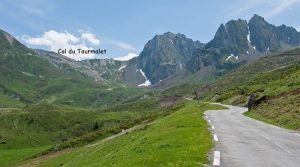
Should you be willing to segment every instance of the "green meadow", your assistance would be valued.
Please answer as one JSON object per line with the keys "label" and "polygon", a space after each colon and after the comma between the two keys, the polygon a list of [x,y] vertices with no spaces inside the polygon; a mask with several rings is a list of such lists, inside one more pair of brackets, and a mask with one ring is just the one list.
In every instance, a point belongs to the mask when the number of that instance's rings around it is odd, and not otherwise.
{"label": "green meadow", "polygon": [[40,162],[42,166],[48,167],[57,166],[114,166],[118,167],[127,166],[179,166],[204,166],[204,164],[209,164],[208,154],[213,146],[212,138],[208,128],[207,122],[203,119],[204,111],[211,109],[221,109],[224,107],[203,103],[188,102],[183,107],[179,108],[174,112],[169,115],[157,119],[150,125],[146,127],[105,142],[99,144],[92,147],[83,147],[76,149],[76,150],[48,160],[44,162]]}

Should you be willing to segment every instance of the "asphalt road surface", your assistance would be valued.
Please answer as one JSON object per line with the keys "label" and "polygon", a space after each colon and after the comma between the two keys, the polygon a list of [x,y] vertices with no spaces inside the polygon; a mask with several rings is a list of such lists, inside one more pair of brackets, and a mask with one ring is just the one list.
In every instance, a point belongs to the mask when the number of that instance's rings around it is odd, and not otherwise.
{"label": "asphalt road surface", "polygon": [[228,110],[211,110],[206,112],[206,118],[211,126],[213,135],[216,145],[214,153],[214,158],[213,165],[215,166],[230,167],[300,167],[300,133],[284,129],[267,124],[242,115],[243,112],[247,111],[246,108],[224,105],[230,109]]}

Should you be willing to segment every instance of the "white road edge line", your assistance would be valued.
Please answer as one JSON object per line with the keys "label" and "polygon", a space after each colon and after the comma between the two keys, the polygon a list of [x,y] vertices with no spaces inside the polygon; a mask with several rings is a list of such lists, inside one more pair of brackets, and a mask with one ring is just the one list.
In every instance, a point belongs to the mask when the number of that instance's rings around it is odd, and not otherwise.
{"label": "white road edge line", "polygon": [[220,160],[221,154],[220,156],[220,151],[214,151],[214,158],[213,165],[216,166],[220,166]]}
{"label": "white road edge line", "polygon": [[208,120],[209,123],[212,123],[210,122],[212,121]]}
{"label": "white road edge line", "polygon": [[211,128],[214,130],[215,128],[212,124]]}
{"label": "white road edge line", "polygon": [[204,117],[208,119],[208,117],[206,116]]}
{"label": "white road edge line", "polygon": [[218,141],[218,137],[215,133],[213,136],[214,137],[214,141]]}
{"label": "white road edge line", "polygon": [[261,135],[268,140],[270,140],[270,141],[272,140],[268,137],[264,135]]}
{"label": "white road edge line", "polygon": [[286,152],[292,155],[290,151],[284,148],[285,147],[280,144],[275,142],[274,143],[275,145]]}
{"label": "white road edge line", "polygon": [[296,133],[293,133],[296,135],[300,137],[300,134]]}

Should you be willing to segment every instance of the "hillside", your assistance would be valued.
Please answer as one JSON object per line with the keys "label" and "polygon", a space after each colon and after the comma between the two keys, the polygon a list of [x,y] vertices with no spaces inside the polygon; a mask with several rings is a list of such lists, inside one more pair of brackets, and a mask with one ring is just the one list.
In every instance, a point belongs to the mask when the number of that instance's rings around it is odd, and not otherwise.
{"label": "hillside", "polygon": [[[172,114],[158,119],[151,124],[143,128],[111,140],[96,143],[79,148],[70,152],[66,152],[57,157],[41,157],[40,159],[29,161],[26,163],[37,162],[41,166],[57,166],[61,165],[66,166],[95,166],[99,165],[104,166],[187,166],[203,166],[209,163],[207,156],[207,154],[213,145],[207,126],[208,126],[206,122],[203,118],[203,112],[209,109],[222,109],[223,107],[215,105],[211,105],[203,103],[199,104],[193,102],[189,102],[184,106],[175,110]],[[177,140],[179,138],[182,140]]]}
{"label": "hillside", "polygon": [[[298,88],[299,84],[297,75],[299,71],[300,53],[300,49],[296,49],[291,51],[290,51],[273,55],[269,55],[261,58],[248,65],[236,69],[229,73],[221,77],[211,84],[201,88],[199,93],[207,99],[213,99],[217,101],[227,101],[233,104],[245,104],[249,95],[256,92],[260,96],[266,95],[268,96],[277,95],[284,92]],[[237,98],[235,102],[233,97],[237,95],[243,95],[243,98]]]}
{"label": "hillside", "polygon": [[97,81],[99,81],[107,83],[120,83],[121,73],[122,75],[122,69],[124,69],[127,65],[127,61],[119,61],[112,59],[88,59],[86,60],[76,61],[63,55],[57,53],[41,50],[33,50],[36,52],[37,56],[39,56],[48,60],[53,66],[67,74],[69,74],[73,71],[75,71],[89,77],[94,79]]}
{"label": "hillside", "polygon": [[124,129],[127,129],[137,124],[154,120],[156,118],[172,112],[173,107],[165,108],[160,107],[159,102],[156,98],[148,97],[144,97],[129,101],[125,104],[120,104],[113,107],[100,110],[83,109],[67,106],[63,106],[44,104],[33,105],[20,109],[11,109],[1,110],[0,115],[0,150],[1,155],[0,160],[0,166],[13,166],[17,163],[25,160],[34,156],[38,156],[42,154],[67,148],[71,148],[81,146],[91,142],[96,141],[120,132]]}
{"label": "hillside", "polygon": [[[67,77],[57,69],[52,66],[47,60],[40,58],[31,50],[26,47],[20,43],[13,37],[9,34],[1,30],[0,35],[0,84],[1,90],[0,94],[1,100],[1,107],[23,106],[26,103],[33,103],[39,100],[41,96],[38,92],[38,90],[46,85],[51,79],[63,77]],[[79,78],[83,77],[79,74],[74,74],[75,77]]]}
{"label": "hillside", "polygon": [[28,104],[33,104],[43,102],[81,107],[106,107],[144,93],[145,91],[141,89],[132,88],[124,86],[120,81],[122,71],[121,67],[126,67],[126,62],[117,61],[109,59],[105,60],[87,60],[79,62],[56,53],[39,50],[33,50],[26,47],[9,34],[1,30],[0,35],[0,108],[18,107],[22,107]]}
{"label": "hillside", "polygon": [[171,98],[193,97],[196,99],[207,101],[212,101],[241,106],[247,106],[248,98],[251,94],[255,94],[258,102],[253,110],[246,115],[283,127],[293,129],[300,129],[299,121],[300,122],[298,94],[300,87],[300,48],[285,52],[266,55],[250,63],[237,68],[217,79],[208,83],[188,84],[185,83],[162,91],[162,96],[166,98]]}
{"label": "hillside", "polygon": [[266,56],[246,66],[237,69],[225,75],[211,84],[203,87],[198,90],[198,95],[206,100],[210,100],[229,104],[246,106],[249,95],[255,93],[256,95],[256,99],[259,99],[258,103],[253,110],[252,110],[246,114],[257,119],[263,120],[273,124],[287,128],[296,129],[300,128],[299,102],[300,78],[300,49],[296,49],[294,50],[275,55]]}

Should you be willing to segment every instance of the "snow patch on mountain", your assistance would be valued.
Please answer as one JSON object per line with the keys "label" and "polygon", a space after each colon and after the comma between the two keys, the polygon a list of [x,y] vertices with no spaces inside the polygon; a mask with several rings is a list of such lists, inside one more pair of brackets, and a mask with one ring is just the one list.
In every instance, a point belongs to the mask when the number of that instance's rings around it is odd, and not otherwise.
{"label": "snow patch on mountain", "polygon": [[247,36],[248,44],[250,44],[251,43],[250,38],[250,31],[248,26],[248,32]]}
{"label": "snow patch on mountain", "polygon": [[233,55],[235,54],[230,54],[230,56],[229,56],[224,60],[227,61],[232,58],[235,58],[237,61],[239,58],[240,57]]}
{"label": "snow patch on mountain", "polygon": [[118,70],[120,71],[125,68],[126,68],[126,64],[125,66],[121,66]]}
{"label": "snow patch on mountain", "polygon": [[143,69],[139,69],[139,70],[141,74],[145,79],[145,82],[141,84],[137,85],[140,87],[143,86],[147,86],[146,87],[151,85],[151,84],[150,80],[148,80],[145,74],[142,70]]}

